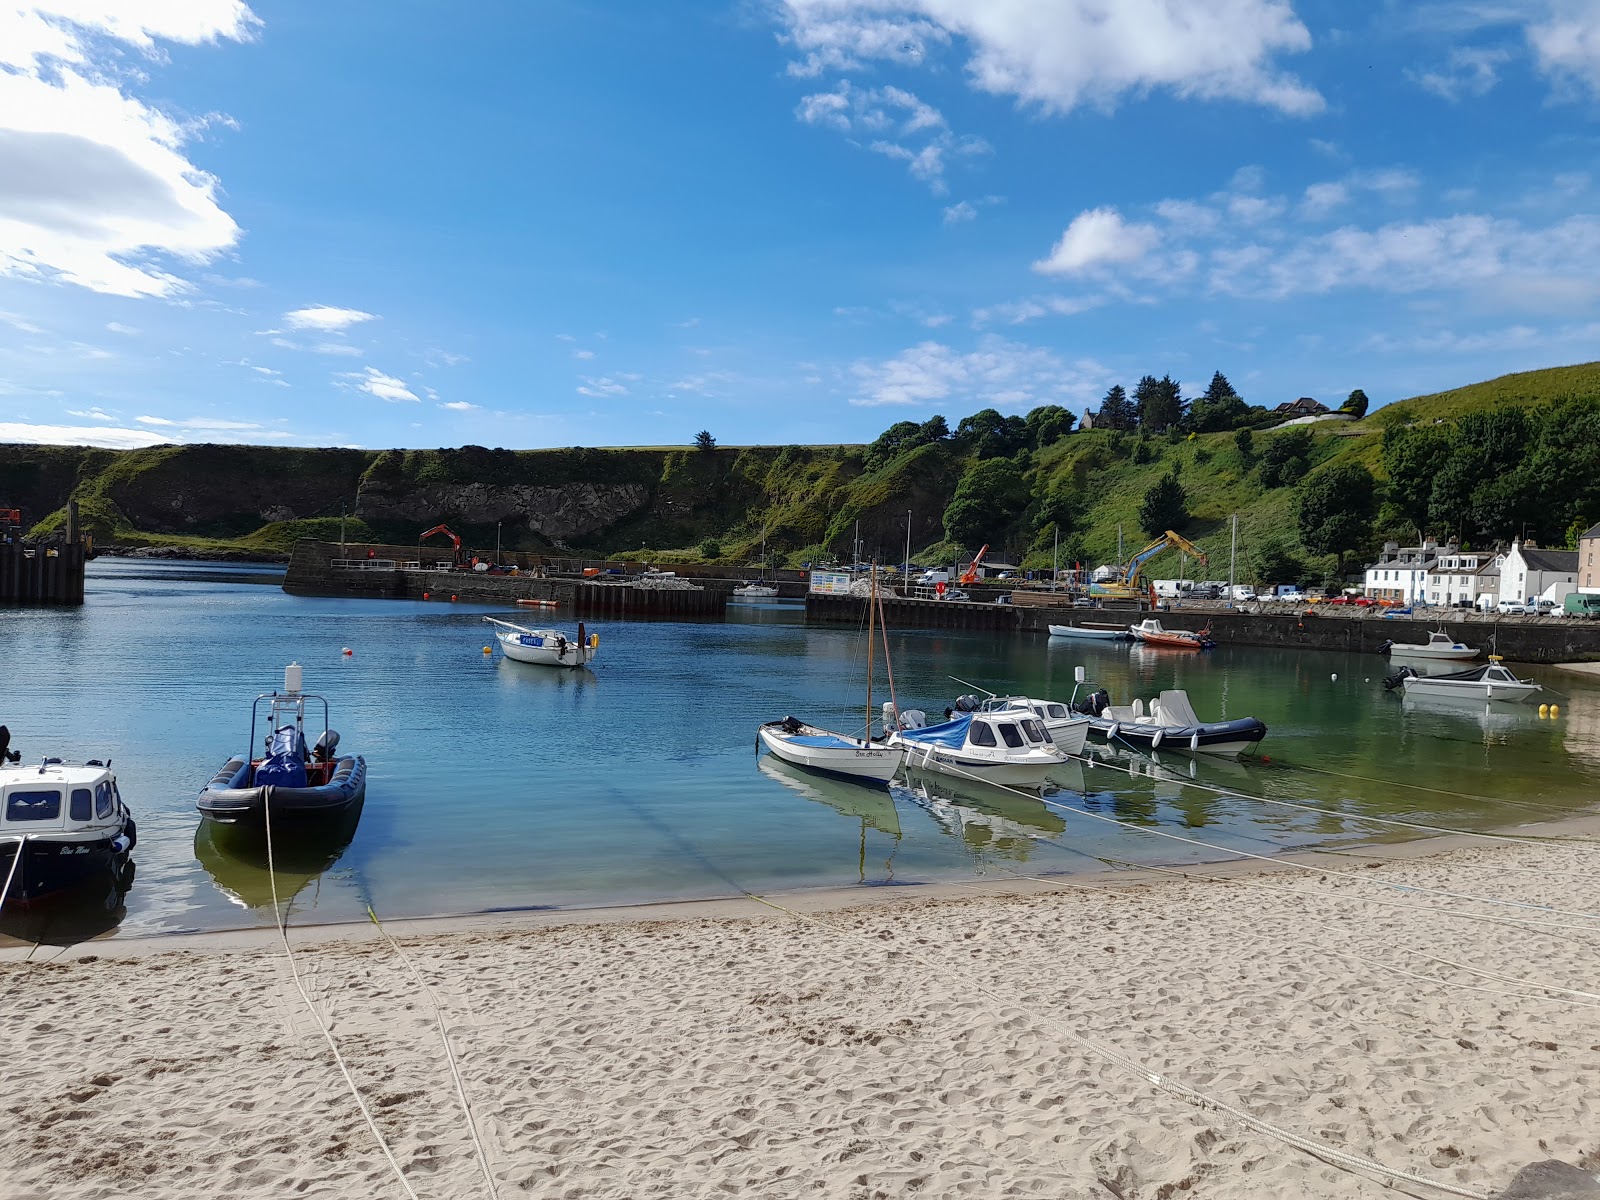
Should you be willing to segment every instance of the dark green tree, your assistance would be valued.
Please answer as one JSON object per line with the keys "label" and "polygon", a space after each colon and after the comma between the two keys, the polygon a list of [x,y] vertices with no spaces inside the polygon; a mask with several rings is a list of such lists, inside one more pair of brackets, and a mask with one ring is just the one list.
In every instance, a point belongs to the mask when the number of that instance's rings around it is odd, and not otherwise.
{"label": "dark green tree", "polygon": [[697,450],[705,452],[713,451],[716,447],[716,440],[710,432],[705,429],[696,434],[694,443]]}
{"label": "dark green tree", "polygon": [[950,438],[950,431],[943,415],[935,415],[920,426],[919,439],[923,444],[944,440]]}
{"label": "dark green tree", "polygon": [[1300,486],[1296,499],[1296,520],[1302,543],[1313,553],[1338,555],[1341,576],[1343,553],[1360,547],[1370,536],[1375,506],[1375,484],[1371,474],[1359,464],[1341,464],[1326,467],[1307,477]]}
{"label": "dark green tree", "polygon": [[1260,478],[1264,487],[1271,488],[1291,485],[1301,479],[1309,469],[1309,459],[1313,442],[1311,431],[1302,427],[1279,432],[1268,439],[1261,457]]}
{"label": "dark green tree", "polygon": [[1134,399],[1141,427],[1152,433],[1162,432],[1181,423],[1184,416],[1184,407],[1178,383],[1166,374],[1159,380],[1147,374],[1139,382],[1134,391]]}
{"label": "dark green tree", "polygon": [[1364,391],[1358,388],[1351,392],[1339,411],[1353,415],[1358,420],[1365,416],[1369,407],[1369,401]]}
{"label": "dark green tree", "polygon": [[973,462],[963,475],[944,514],[944,527],[947,540],[963,545],[974,546],[984,542],[1003,545],[1031,502],[1030,488],[1021,471],[1009,459],[995,458]]}
{"label": "dark green tree", "polygon": [[1243,399],[1239,397],[1226,377],[1220,371],[1215,373],[1205,392],[1191,404],[1186,424],[1189,429],[1197,433],[1226,431],[1235,428],[1248,417],[1249,411]]}
{"label": "dark green tree", "polygon": [[890,426],[868,447],[863,458],[863,466],[869,472],[876,471],[889,464],[901,453],[920,444],[921,426],[911,421],[901,421]]}
{"label": "dark green tree", "polygon": [[980,458],[1010,457],[1028,444],[1028,432],[1025,421],[1020,417],[1005,417],[990,407],[961,420],[955,432],[956,441]]}
{"label": "dark green tree", "polygon": [[1179,531],[1188,523],[1187,493],[1175,476],[1169,475],[1164,477],[1146,491],[1139,512],[1139,522],[1142,529],[1153,537],[1168,530]]}
{"label": "dark green tree", "polygon": [[1137,421],[1137,414],[1122,385],[1118,384],[1112,386],[1102,401],[1096,422],[1097,427],[1115,430],[1127,430],[1133,428]]}
{"label": "dark green tree", "polygon": [[1427,525],[1434,480],[1451,454],[1447,431],[1435,426],[1408,426],[1397,424],[1385,428],[1380,459],[1388,478],[1388,502],[1410,525],[1420,529]]}
{"label": "dark green tree", "polygon": [[1072,413],[1058,405],[1045,405],[1034,408],[1026,415],[1025,422],[1028,433],[1028,445],[1035,449],[1043,449],[1073,431],[1076,422]]}
{"label": "dark green tree", "polygon": [[715,537],[708,537],[699,544],[697,549],[702,561],[711,561],[722,558],[723,550],[720,542]]}
{"label": "dark green tree", "polygon": [[1241,428],[1235,433],[1234,444],[1242,465],[1248,468],[1252,462],[1254,453],[1253,434],[1251,428]]}
{"label": "dark green tree", "polygon": [[1297,582],[1305,572],[1305,564],[1279,538],[1270,537],[1257,546],[1251,556],[1251,564],[1256,581],[1260,583],[1273,584]]}

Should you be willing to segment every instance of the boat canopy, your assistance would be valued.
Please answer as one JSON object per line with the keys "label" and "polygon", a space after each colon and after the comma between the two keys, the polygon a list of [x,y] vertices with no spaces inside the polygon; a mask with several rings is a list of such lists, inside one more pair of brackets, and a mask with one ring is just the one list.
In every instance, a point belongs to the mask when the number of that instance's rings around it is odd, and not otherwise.
{"label": "boat canopy", "polygon": [[902,732],[901,737],[908,741],[937,744],[953,749],[960,749],[966,744],[967,734],[972,718],[970,713],[959,715],[948,721],[939,724]]}
{"label": "boat canopy", "polygon": [[1159,699],[1152,705],[1152,718],[1159,724],[1167,726],[1198,726],[1202,723],[1193,709],[1186,692],[1182,690],[1165,690],[1160,693]]}
{"label": "boat canopy", "polygon": [[830,733],[786,736],[784,740],[791,744],[821,748],[861,748],[861,742]]}

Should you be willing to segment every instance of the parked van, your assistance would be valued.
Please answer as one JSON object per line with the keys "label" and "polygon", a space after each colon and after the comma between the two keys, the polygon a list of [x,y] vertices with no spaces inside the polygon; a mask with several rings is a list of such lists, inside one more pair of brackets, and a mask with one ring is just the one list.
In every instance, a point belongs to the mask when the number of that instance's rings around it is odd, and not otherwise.
{"label": "parked van", "polygon": [[1290,601],[1301,601],[1305,599],[1305,595],[1297,585],[1278,585],[1274,590],[1276,599]]}
{"label": "parked van", "polygon": [[1563,611],[1568,616],[1600,618],[1600,595],[1573,592],[1568,594],[1563,603]]}
{"label": "parked van", "polygon": [[923,572],[918,581],[919,586],[928,587],[933,587],[941,583],[948,584],[950,580],[950,571],[942,569],[930,569]]}
{"label": "parked van", "polygon": [[1161,598],[1173,599],[1185,597],[1194,590],[1194,581],[1185,580],[1157,579],[1153,583],[1156,595]]}
{"label": "parked van", "polygon": [[1257,599],[1256,593],[1252,585],[1234,585],[1229,591],[1229,598],[1235,601],[1253,601]]}

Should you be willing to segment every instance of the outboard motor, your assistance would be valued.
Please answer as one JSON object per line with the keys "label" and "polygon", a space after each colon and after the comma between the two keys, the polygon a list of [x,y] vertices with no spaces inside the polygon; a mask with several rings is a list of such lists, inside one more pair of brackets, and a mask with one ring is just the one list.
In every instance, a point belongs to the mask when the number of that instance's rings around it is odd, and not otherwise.
{"label": "outboard motor", "polygon": [[1387,640],[1376,649],[1379,654],[1387,656],[1391,651],[1393,644],[1393,640]]}
{"label": "outboard motor", "polygon": [[896,707],[893,702],[883,702],[881,708],[881,719],[883,735],[886,736],[900,728]]}
{"label": "outboard motor", "polygon": [[327,762],[334,758],[340,741],[340,734],[335,730],[327,729],[319,738],[313,749],[313,755],[317,762]]}
{"label": "outboard motor", "polygon": [[954,703],[955,711],[963,713],[978,711],[982,703],[977,696],[969,694],[959,696]]}
{"label": "outboard motor", "polygon": [[1384,678],[1383,685],[1386,690],[1391,691],[1403,688],[1404,682],[1407,678],[1417,677],[1418,673],[1415,669],[1408,665],[1402,666],[1400,670]]}
{"label": "outboard motor", "polygon": [[792,736],[798,735],[803,727],[802,723],[796,718],[791,715],[785,717],[781,723],[781,729],[786,733]]}
{"label": "outboard motor", "polygon": [[926,715],[923,710],[912,709],[903,711],[900,715],[901,727],[909,730],[920,729],[926,727]]}
{"label": "outboard motor", "polygon": [[1082,700],[1077,702],[1072,706],[1074,711],[1099,718],[1109,706],[1110,702],[1109,692],[1102,688],[1091,693]]}

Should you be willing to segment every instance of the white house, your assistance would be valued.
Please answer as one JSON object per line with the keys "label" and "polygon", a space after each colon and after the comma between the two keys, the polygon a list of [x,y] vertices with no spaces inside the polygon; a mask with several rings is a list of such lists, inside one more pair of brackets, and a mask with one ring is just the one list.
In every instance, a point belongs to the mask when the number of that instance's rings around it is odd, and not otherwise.
{"label": "white house", "polygon": [[1432,541],[1426,541],[1419,547],[1402,547],[1396,542],[1386,542],[1378,560],[1365,568],[1364,593],[1372,599],[1398,601],[1408,604],[1425,600],[1426,577],[1441,555],[1449,556],[1457,553],[1457,547],[1450,545],[1442,547]]}
{"label": "white house", "polygon": [[1424,576],[1423,591],[1427,604],[1452,606],[1461,601],[1475,602],[1484,589],[1483,573],[1486,568],[1497,574],[1505,556],[1500,550],[1484,551],[1457,550],[1449,546],[1440,548],[1439,554]]}
{"label": "white house", "polygon": [[1578,542],[1579,570],[1578,591],[1588,594],[1600,594],[1600,560],[1600,529],[1600,524],[1596,524],[1581,535]]}
{"label": "white house", "polygon": [[1552,551],[1514,541],[1501,566],[1499,596],[1502,601],[1525,601],[1536,599],[1554,584],[1577,585],[1579,553],[1572,551]]}

